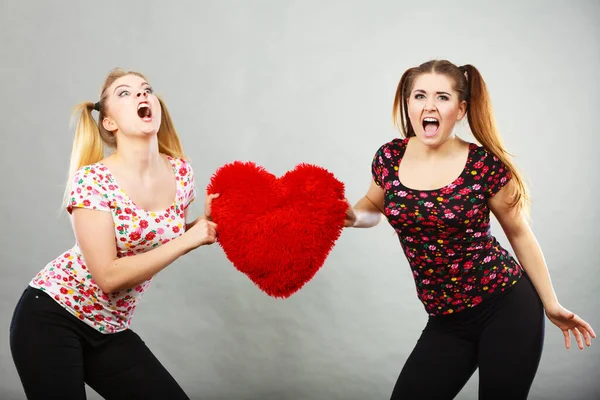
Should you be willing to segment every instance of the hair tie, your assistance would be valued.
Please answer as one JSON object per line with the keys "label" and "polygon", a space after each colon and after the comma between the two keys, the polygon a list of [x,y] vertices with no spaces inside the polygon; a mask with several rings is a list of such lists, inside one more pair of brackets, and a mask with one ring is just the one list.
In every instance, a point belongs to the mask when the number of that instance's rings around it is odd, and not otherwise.
{"label": "hair tie", "polygon": [[97,101],[94,105],[94,110],[98,111],[99,113],[100,109],[100,103],[98,102]]}
{"label": "hair tie", "polygon": [[467,80],[468,82],[469,78],[469,75],[466,67],[464,66],[460,66],[459,69],[463,74]]}

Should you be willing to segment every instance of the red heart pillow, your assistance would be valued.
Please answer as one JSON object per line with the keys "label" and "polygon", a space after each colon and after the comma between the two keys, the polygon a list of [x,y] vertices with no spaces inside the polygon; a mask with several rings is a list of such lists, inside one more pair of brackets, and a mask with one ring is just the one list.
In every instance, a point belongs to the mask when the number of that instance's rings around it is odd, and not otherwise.
{"label": "red heart pillow", "polygon": [[279,178],[253,163],[237,161],[219,168],[211,178],[207,190],[208,194],[219,193],[219,197],[212,201],[212,219],[217,224],[218,240],[227,257],[239,271],[245,274],[263,291],[271,297],[287,298],[304,286],[322,266],[343,229],[347,205],[344,201],[344,185],[324,168],[302,163]]}

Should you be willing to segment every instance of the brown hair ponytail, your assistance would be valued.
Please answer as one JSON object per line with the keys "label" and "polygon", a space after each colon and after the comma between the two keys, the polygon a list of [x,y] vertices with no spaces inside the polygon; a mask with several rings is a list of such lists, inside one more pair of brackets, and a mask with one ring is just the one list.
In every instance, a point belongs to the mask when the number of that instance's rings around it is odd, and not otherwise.
{"label": "brown hair ponytail", "polygon": [[468,86],[467,107],[467,115],[470,128],[473,135],[487,150],[498,158],[506,167],[510,172],[511,177],[514,182],[513,191],[511,194],[511,207],[528,205],[529,199],[526,185],[521,175],[514,164],[511,160],[510,155],[505,148],[495,122],[491,100],[485,83],[479,71],[474,66],[467,64],[459,69],[466,72],[466,78]]}

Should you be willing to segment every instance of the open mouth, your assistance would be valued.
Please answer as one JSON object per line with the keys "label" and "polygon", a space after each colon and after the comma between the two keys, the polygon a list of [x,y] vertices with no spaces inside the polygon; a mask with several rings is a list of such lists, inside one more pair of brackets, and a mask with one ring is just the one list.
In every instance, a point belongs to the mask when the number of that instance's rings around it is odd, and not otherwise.
{"label": "open mouth", "polygon": [[148,103],[140,103],[138,106],[137,112],[139,117],[146,121],[147,121],[151,120],[152,116],[152,111]]}
{"label": "open mouth", "polygon": [[430,137],[434,136],[437,132],[439,128],[439,121],[435,118],[431,117],[427,117],[423,119],[423,127],[425,134],[425,136]]}

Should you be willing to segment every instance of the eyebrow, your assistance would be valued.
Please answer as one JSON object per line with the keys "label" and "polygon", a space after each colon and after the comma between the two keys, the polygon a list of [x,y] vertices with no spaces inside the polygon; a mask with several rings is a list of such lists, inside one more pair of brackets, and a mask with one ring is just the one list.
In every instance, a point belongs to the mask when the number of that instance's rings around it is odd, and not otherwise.
{"label": "eyebrow", "polygon": [[[126,84],[123,84],[118,86],[114,89],[113,93],[115,93],[117,90],[118,89],[122,87],[132,87]],[[146,85],[150,86],[150,84],[149,83],[144,81],[140,86],[142,86]]]}
{"label": "eyebrow", "polygon": [[[437,91],[439,92],[436,92],[436,94],[444,94],[449,96],[453,96],[450,93],[441,91]],[[425,94],[426,92],[424,90],[420,89],[417,89],[412,92],[415,93],[417,92]]]}

